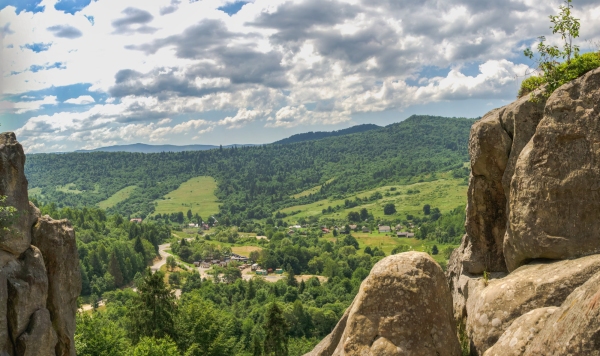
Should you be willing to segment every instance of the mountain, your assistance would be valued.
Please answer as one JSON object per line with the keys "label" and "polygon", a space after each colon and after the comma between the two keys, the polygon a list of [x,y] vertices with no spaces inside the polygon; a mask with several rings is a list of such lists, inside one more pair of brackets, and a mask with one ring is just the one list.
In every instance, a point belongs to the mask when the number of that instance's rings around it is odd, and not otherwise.
{"label": "mountain", "polygon": [[326,132],[310,132],[298,134],[293,135],[285,139],[274,142],[274,144],[287,144],[306,141],[316,140],[325,138],[330,137],[334,137],[364,132],[372,130],[381,129],[381,127],[377,125],[373,124],[363,124],[361,125],[357,125],[349,128],[336,131]]}
{"label": "mountain", "polygon": [[[182,146],[172,145],[151,145],[140,143],[124,145],[117,145],[97,148],[90,150],[78,150],[75,152],[118,152],[141,153],[151,153],[172,152],[195,151],[201,151],[215,149],[217,149],[221,146],[209,145],[186,145]],[[254,146],[250,144],[239,145],[235,144],[231,145],[223,146],[223,148],[231,148],[235,146],[239,147],[250,146]]]}
{"label": "mountain", "polygon": [[[354,193],[390,184],[406,184],[415,183],[436,172],[462,169],[464,162],[468,161],[468,138],[473,119],[426,116],[413,116],[403,121],[378,129],[347,135],[281,145],[275,144],[203,151],[150,153],[104,152],[29,155],[25,167],[30,189],[35,189],[36,195],[45,201],[72,207],[91,206],[121,193],[126,196],[110,210],[127,215],[148,215],[154,213],[156,200],[177,189],[183,183],[195,177],[210,176],[216,181],[215,199],[218,203],[220,220],[232,222],[239,226],[243,221],[268,218],[281,209],[299,204],[306,204],[325,199],[342,199]],[[293,196],[310,189],[311,193],[300,196]]]}

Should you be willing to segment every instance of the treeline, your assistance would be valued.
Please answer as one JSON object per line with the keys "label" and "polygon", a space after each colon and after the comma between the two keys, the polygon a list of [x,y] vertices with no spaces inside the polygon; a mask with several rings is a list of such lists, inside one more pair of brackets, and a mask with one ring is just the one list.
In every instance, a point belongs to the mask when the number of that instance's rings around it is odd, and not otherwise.
{"label": "treeline", "polygon": [[103,210],[94,208],[73,209],[68,207],[57,209],[55,204],[42,205],[34,200],[43,214],[47,214],[56,219],[69,219],[75,228],[82,280],[82,296],[94,295],[93,299],[97,300],[105,292],[130,284],[135,278],[139,278],[148,266],[158,254],[158,245],[169,239],[171,234],[169,227],[160,223],[137,224],[129,221],[117,214],[108,216]]}
{"label": "treeline", "polygon": [[[139,215],[143,217],[153,214],[155,200],[175,189],[183,182],[195,176],[205,175],[214,177],[218,183],[216,194],[221,203],[219,221],[228,225],[241,225],[244,221],[269,217],[276,211],[285,207],[331,197],[341,197],[359,191],[390,183],[409,183],[419,176],[443,170],[458,169],[468,158],[467,144],[470,127],[474,121],[469,119],[414,116],[404,121],[379,129],[350,135],[284,145],[277,144],[249,147],[190,152],[146,154],[132,153],[81,153],[28,155],[26,172],[31,187],[41,188],[40,199],[45,202],[55,202],[60,206],[84,207],[94,205],[127,186],[138,186],[129,198],[108,211],[117,212],[124,216]],[[319,192],[295,200],[292,195],[321,184]],[[73,183],[79,194],[56,189]]]}

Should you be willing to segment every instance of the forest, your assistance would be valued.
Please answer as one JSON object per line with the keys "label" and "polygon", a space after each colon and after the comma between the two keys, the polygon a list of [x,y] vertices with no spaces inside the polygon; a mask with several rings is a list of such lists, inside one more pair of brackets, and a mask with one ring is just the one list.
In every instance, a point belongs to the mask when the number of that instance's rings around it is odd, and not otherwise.
{"label": "forest", "polygon": [[[217,182],[216,195],[220,202],[219,221],[225,224],[238,226],[247,221],[271,217],[276,211],[289,206],[304,204],[331,197],[342,198],[351,193],[391,183],[397,184],[414,182],[424,175],[445,170],[460,169],[468,159],[467,142],[472,119],[423,116],[413,116],[404,121],[379,129],[313,141],[190,152],[145,154],[137,153],[108,153],[102,152],[28,155],[26,170],[30,188],[35,188],[37,200],[45,203],[54,202],[59,207],[76,207],[93,206],[126,187],[136,186],[130,197],[110,208],[107,212],[144,218],[154,213],[154,201],[177,188],[188,179],[201,175],[213,177]],[[292,195],[318,185],[322,187],[310,195],[296,198]]]}

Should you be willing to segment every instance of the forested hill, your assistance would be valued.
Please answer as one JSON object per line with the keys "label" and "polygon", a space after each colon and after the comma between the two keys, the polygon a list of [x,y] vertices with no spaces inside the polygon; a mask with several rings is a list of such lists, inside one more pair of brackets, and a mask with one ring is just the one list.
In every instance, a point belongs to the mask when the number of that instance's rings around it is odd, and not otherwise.
{"label": "forested hill", "polygon": [[[119,145],[103,147],[90,150],[80,150],[76,152],[113,152],[148,153],[172,152],[197,151],[216,149],[220,146],[208,145],[186,145],[182,146],[172,145],[151,145],[139,143],[126,145]],[[251,145],[228,145],[223,148],[231,148],[237,146],[253,146]]]}
{"label": "forested hill", "polygon": [[[239,225],[243,220],[269,217],[274,212],[284,207],[314,201],[328,197],[343,197],[348,194],[382,185],[415,182],[418,177],[429,173],[460,168],[468,158],[467,145],[472,119],[423,116],[413,116],[404,121],[381,129],[338,137],[331,137],[319,140],[282,145],[270,145],[202,151],[143,154],[139,153],[105,152],[28,155],[26,170],[30,189],[34,188],[39,199],[46,202],[55,202],[60,206],[90,206],[108,198],[123,188],[136,186],[129,198],[110,208],[123,214],[145,216],[154,212],[154,202],[192,177],[209,175],[218,182],[216,193],[221,205],[220,213],[221,221]],[[296,200],[292,195],[320,185],[320,190]]]}
{"label": "forested hill", "polygon": [[372,124],[363,124],[361,125],[357,125],[349,128],[336,131],[326,132],[310,132],[298,134],[293,135],[285,139],[274,142],[276,144],[287,144],[306,141],[316,140],[325,138],[330,137],[334,137],[363,132],[382,128],[380,126]]}

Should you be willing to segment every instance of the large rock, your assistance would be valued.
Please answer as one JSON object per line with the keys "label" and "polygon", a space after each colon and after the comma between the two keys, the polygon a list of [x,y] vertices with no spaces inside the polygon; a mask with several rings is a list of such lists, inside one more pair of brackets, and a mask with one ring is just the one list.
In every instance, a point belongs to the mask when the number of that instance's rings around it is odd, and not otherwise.
{"label": "large rock", "polygon": [[521,356],[527,349],[531,342],[545,326],[548,319],[551,316],[558,310],[558,307],[547,307],[535,309],[529,312],[516,319],[493,346],[484,353],[484,356]]}
{"label": "large rock", "polygon": [[600,355],[600,273],[598,273],[568,296],[559,309],[550,316],[543,327],[530,343],[523,354],[528,356],[563,355]]}
{"label": "large rock", "polygon": [[[396,355],[400,354],[415,355],[462,355],[456,332],[456,326],[453,318],[450,292],[441,268],[428,254],[417,252],[408,252],[387,257],[376,264],[369,275],[362,283],[358,294],[348,312],[345,328],[332,355]],[[330,355],[322,351],[319,355]]]}
{"label": "large rock", "polygon": [[523,266],[503,278],[490,280],[487,285],[480,279],[476,286],[471,286],[467,302],[467,331],[476,352],[482,354],[498,341],[500,337],[515,319],[532,310],[543,307],[560,306],[570,293],[583,284],[600,269],[600,255],[594,255],[574,260],[568,260],[549,263],[534,263]]}
{"label": "large rock", "polygon": [[13,271],[7,277],[8,285],[8,310],[7,315],[9,328],[12,338],[13,345],[15,345],[18,337],[26,330],[30,322],[31,315],[37,310],[45,308],[46,304],[48,289],[48,283],[42,255],[36,247],[32,246],[26,250],[15,264],[11,266]]}
{"label": "large rock", "polygon": [[517,161],[514,175],[510,184],[510,207],[509,222],[510,232],[504,240],[504,254],[508,269],[512,271],[529,260],[537,258],[564,259],[582,256],[600,252],[600,241],[598,235],[600,220],[597,213],[600,209],[600,122],[599,118],[600,104],[600,68],[557,89],[547,101],[543,118],[537,127],[535,134],[522,151]]}
{"label": "large rock", "polygon": [[25,155],[22,147],[17,141],[14,133],[2,133],[0,136],[0,197],[6,197],[4,204],[16,208],[17,212],[16,217],[9,227],[9,231],[3,231],[0,235],[0,249],[7,251],[16,256],[20,255],[31,245],[31,227],[36,218],[37,210],[28,202],[28,183],[25,177],[24,172]]}
{"label": "large rock", "polygon": [[53,220],[47,215],[38,220],[33,229],[33,242],[42,252],[48,276],[49,284],[48,300],[46,305],[52,316],[52,322],[58,334],[57,354],[60,356],[67,355],[75,356],[74,338],[75,328],[75,316],[77,309],[77,298],[81,291],[81,277],[74,231],[69,221],[65,220]]}
{"label": "large rock", "polygon": [[39,309],[32,315],[30,324],[27,331],[18,338],[17,345],[17,354],[20,356],[56,356],[55,347],[57,343],[57,337],[52,325],[49,311],[46,309]]}

